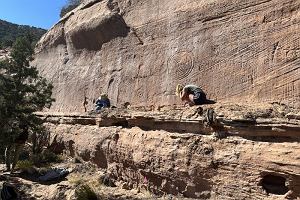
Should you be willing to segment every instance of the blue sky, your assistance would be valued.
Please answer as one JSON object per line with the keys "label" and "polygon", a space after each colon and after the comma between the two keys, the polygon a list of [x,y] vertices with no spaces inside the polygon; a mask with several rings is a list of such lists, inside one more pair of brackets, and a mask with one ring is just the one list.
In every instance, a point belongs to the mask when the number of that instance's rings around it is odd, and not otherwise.
{"label": "blue sky", "polygon": [[59,14],[62,7],[66,4],[67,0],[0,0],[0,19],[14,23],[24,25],[28,25],[48,29],[53,25],[59,20]]}

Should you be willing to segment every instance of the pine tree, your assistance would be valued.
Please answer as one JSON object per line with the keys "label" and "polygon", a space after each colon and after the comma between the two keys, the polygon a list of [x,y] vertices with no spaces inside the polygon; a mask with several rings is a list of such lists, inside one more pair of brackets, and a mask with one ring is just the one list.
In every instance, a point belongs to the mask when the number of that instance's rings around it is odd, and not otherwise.
{"label": "pine tree", "polygon": [[63,7],[62,8],[60,14],[61,19],[63,16],[77,7],[82,1],[83,0],[68,0],[67,5],[66,5]]}
{"label": "pine tree", "polygon": [[33,132],[39,131],[43,129],[42,120],[33,113],[37,111],[40,111],[44,108],[49,108],[54,100],[51,98],[53,85],[47,82],[45,78],[41,77],[35,67],[30,66],[30,62],[32,59],[33,50],[30,39],[23,37],[16,40],[12,48],[11,59],[0,62],[0,146],[7,145],[13,142],[20,132],[19,125],[22,124],[27,124]]}

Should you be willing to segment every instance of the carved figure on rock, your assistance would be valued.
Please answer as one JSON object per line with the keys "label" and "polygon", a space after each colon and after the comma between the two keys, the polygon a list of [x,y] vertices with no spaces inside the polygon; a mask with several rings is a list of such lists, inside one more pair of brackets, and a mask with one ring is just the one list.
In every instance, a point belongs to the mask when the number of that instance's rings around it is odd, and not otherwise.
{"label": "carved figure on rock", "polygon": [[187,104],[190,106],[198,105],[209,104],[215,103],[215,102],[206,98],[206,95],[200,87],[192,84],[187,85],[183,87],[182,85],[178,84],[176,87],[176,96],[179,96],[182,101],[183,101],[185,105]]}

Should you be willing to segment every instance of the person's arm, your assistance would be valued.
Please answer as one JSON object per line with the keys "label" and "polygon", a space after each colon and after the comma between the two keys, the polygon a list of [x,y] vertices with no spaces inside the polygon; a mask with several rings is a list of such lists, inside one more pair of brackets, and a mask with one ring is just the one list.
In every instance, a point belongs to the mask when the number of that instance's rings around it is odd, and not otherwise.
{"label": "person's arm", "polygon": [[180,97],[182,101],[185,101],[187,99],[187,95],[188,95],[186,91],[186,87],[185,89],[184,87],[180,94]]}

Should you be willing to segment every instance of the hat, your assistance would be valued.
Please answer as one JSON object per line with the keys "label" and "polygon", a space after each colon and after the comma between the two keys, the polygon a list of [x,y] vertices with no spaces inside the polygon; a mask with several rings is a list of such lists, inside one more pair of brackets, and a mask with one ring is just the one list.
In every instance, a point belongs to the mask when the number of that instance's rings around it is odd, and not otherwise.
{"label": "hat", "polygon": [[180,96],[181,91],[182,93],[183,87],[183,86],[179,84],[176,86],[176,93],[175,91],[176,96]]}

